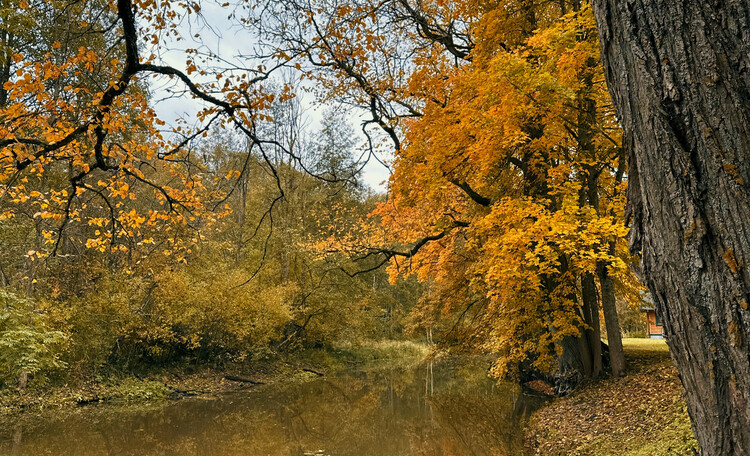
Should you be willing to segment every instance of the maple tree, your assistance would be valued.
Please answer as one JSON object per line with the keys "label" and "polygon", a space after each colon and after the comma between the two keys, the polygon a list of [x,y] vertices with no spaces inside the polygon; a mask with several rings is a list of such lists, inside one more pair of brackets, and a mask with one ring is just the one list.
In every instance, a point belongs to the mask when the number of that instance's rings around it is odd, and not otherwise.
{"label": "maple tree", "polygon": [[[559,367],[559,375],[599,375],[598,306],[593,280],[598,264],[616,274],[627,274],[625,262],[608,248],[622,239],[626,231],[617,215],[623,204],[612,170],[622,165],[616,123],[602,106],[608,102],[603,87],[593,88],[597,50],[592,17],[587,9],[570,15],[532,36],[514,52],[501,52],[485,61],[475,56],[470,68],[457,70],[447,105],[427,104],[424,117],[409,126],[407,145],[397,157],[392,206],[383,206],[381,214],[389,217],[386,224],[405,239],[416,239],[450,228],[451,232],[438,243],[419,251],[408,266],[424,277],[433,277],[437,283],[435,295],[429,301],[454,315],[478,319],[477,332],[471,334],[485,348],[504,355],[495,373],[505,375],[505,367],[531,358],[538,369],[549,372],[556,351],[581,351]],[[402,230],[397,215],[404,205],[417,211],[406,213],[413,220]],[[608,202],[598,186],[608,189],[611,197]],[[581,281],[582,295],[579,303],[576,281]]]}
{"label": "maple tree", "polygon": [[[367,259],[380,251],[394,274],[414,274],[431,285],[414,317],[424,325],[442,328],[445,341],[477,346],[501,355],[494,372],[502,377],[522,366],[542,372],[554,371],[561,391],[585,377],[597,377],[602,370],[599,336],[599,300],[605,309],[615,375],[624,371],[614,292],[639,287],[629,271],[623,220],[625,162],[620,131],[612,111],[599,60],[598,40],[591,10],[575,2],[539,5],[515,2],[487,5],[472,2],[428,3],[389,2],[397,12],[376,24],[392,24],[395,37],[406,37],[413,47],[408,75],[387,80],[372,68],[388,57],[376,53],[353,61],[337,57],[335,40],[313,49],[327,53],[342,73],[332,75],[341,85],[348,84],[348,94],[365,108],[369,99],[408,106],[414,109],[381,116],[391,122],[383,129],[397,152],[387,200],[374,213],[385,229],[379,235],[374,228],[358,239],[346,239],[342,247]],[[398,242],[397,247],[373,248],[389,240]]]}

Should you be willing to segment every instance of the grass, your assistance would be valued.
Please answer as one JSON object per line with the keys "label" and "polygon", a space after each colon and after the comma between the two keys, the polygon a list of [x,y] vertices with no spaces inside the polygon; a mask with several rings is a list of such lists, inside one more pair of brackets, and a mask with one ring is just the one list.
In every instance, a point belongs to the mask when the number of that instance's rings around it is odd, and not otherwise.
{"label": "grass", "polygon": [[629,371],[626,377],[618,379],[609,379],[584,387],[567,397],[556,400],[535,413],[526,431],[525,454],[530,455],[560,456],[564,455],[597,456],[692,456],[697,446],[682,397],[683,391],[666,344],[662,339],[623,339],[624,348]]}
{"label": "grass", "polygon": [[380,341],[357,345],[349,344],[345,344],[337,347],[331,352],[341,360],[356,363],[364,363],[385,360],[391,361],[396,360],[415,360],[420,361],[429,355],[430,349],[427,345],[408,341]]}
{"label": "grass", "polygon": [[76,385],[66,385],[54,387],[37,386],[21,391],[13,389],[6,389],[0,390],[0,417],[16,415],[21,412],[42,410],[46,408],[65,407],[71,407],[103,402],[141,403],[165,399],[172,391],[166,384],[155,380],[141,380],[134,378],[126,377],[124,378],[111,378],[100,381],[81,382]]}

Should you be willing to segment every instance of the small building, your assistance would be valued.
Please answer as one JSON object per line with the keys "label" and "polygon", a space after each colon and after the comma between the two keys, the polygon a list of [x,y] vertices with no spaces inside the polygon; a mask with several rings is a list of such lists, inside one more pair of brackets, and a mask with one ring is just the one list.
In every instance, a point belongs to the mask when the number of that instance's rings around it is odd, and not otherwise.
{"label": "small building", "polygon": [[653,307],[641,307],[641,310],[646,313],[647,325],[647,337],[654,339],[660,339],[664,338],[663,325],[661,319]]}

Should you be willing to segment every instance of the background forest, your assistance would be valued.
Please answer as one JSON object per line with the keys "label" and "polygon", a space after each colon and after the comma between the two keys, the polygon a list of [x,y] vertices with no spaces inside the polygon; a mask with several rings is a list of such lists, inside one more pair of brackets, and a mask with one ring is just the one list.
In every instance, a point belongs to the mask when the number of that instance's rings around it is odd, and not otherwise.
{"label": "background forest", "polygon": [[[323,258],[311,245],[335,232],[355,230],[381,197],[362,187],[353,174],[353,138],[349,127],[337,113],[327,117],[313,141],[293,123],[300,117],[283,120],[283,116],[300,116],[299,105],[291,101],[280,107],[276,121],[268,124],[269,133],[315,158],[315,169],[322,174],[348,177],[327,182],[310,176],[280,155],[274,155],[272,170],[238,138],[216,131],[194,148],[196,174],[219,187],[242,168],[242,175],[222,197],[218,216],[208,220],[198,218],[190,225],[177,230],[154,230],[97,244],[87,240],[98,236],[103,227],[95,221],[87,226],[68,227],[60,241],[49,235],[57,219],[40,217],[41,205],[7,200],[3,210],[14,211],[14,217],[1,222],[3,247],[0,271],[3,287],[0,332],[3,383],[14,387],[23,371],[39,381],[62,375],[85,378],[104,369],[144,370],[152,367],[188,362],[218,366],[228,362],[252,361],[309,347],[327,347],[373,340],[403,338],[408,315],[421,289],[415,280],[400,280],[392,286],[382,268],[352,276],[359,269],[343,256]],[[50,172],[25,184],[31,193],[49,191],[57,176]],[[135,191],[128,210],[148,210],[150,198]],[[81,204],[89,214],[100,214],[107,209],[93,201]],[[279,184],[285,193],[282,200],[277,193]],[[170,176],[153,176],[166,182]]]}

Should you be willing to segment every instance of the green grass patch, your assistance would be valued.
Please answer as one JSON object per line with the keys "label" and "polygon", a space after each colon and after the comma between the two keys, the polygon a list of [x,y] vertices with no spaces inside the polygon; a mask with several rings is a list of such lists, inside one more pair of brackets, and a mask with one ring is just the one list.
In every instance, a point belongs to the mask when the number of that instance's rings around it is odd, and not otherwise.
{"label": "green grass patch", "polygon": [[377,364],[387,361],[391,367],[405,366],[411,366],[422,361],[430,354],[431,350],[428,345],[409,341],[372,341],[355,344],[349,343],[338,344],[332,348],[309,350],[300,353],[294,357],[301,362],[319,366],[331,372]]}

